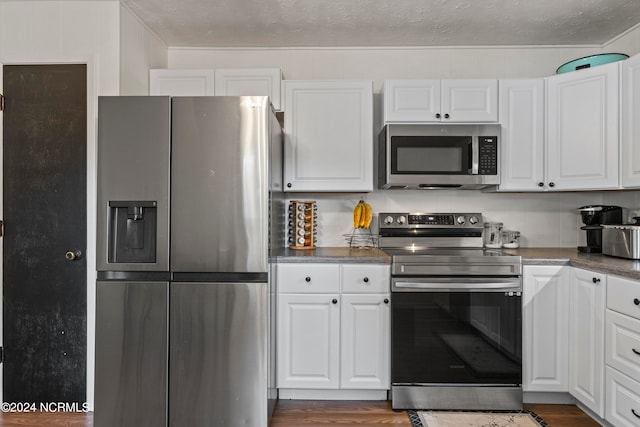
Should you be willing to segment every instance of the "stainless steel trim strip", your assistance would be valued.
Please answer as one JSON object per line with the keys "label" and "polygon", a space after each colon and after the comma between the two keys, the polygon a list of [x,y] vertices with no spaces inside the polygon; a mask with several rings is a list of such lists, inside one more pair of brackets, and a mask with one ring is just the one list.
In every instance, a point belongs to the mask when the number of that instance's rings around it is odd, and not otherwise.
{"label": "stainless steel trim strip", "polygon": [[522,388],[517,386],[512,387],[506,386],[402,386],[392,385],[392,409],[431,409],[454,410],[522,410],[523,396]]}

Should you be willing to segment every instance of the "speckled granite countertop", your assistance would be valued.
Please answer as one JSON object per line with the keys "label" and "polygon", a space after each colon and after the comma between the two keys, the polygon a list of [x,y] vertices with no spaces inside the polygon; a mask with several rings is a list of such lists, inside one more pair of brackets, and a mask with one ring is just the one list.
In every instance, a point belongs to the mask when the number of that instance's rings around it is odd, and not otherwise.
{"label": "speckled granite countertop", "polygon": [[631,260],[598,254],[591,254],[578,252],[576,248],[521,248],[519,249],[507,249],[506,252],[522,257],[523,265],[545,265],[556,264],[560,265],[565,264],[580,268],[627,277],[640,281],[640,261],[636,260]]}
{"label": "speckled granite countertop", "polygon": [[[518,249],[504,249],[508,253],[521,256],[524,265],[568,265],[609,274],[613,274],[640,280],[640,261],[623,259],[599,254],[589,254],[578,252],[576,248],[520,248]],[[311,250],[295,250],[283,248],[275,254],[275,262],[284,263],[303,263],[307,262],[322,263],[376,263],[387,264],[391,263],[391,257],[378,248],[321,247]]]}
{"label": "speckled granite countertop", "polygon": [[338,247],[320,247],[310,250],[294,250],[286,248],[282,248],[275,256],[276,263],[302,263],[306,262],[323,263],[373,263],[390,264],[392,258],[381,250],[377,248],[360,248]]}

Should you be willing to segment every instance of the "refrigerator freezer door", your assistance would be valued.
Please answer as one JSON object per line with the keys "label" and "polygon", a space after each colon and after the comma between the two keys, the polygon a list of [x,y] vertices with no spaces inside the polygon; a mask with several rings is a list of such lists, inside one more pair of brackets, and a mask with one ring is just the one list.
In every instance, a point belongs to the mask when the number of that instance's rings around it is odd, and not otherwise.
{"label": "refrigerator freezer door", "polygon": [[169,282],[158,282],[97,281],[96,332],[95,406],[94,427],[154,427],[166,425],[167,410],[168,346],[168,302]]}
{"label": "refrigerator freezer door", "polygon": [[[98,137],[97,216],[97,238],[96,259],[98,271],[169,271],[169,195],[171,126],[170,119],[170,97],[130,96],[100,96],[99,100]],[[131,239],[132,233],[142,235],[141,239]],[[132,219],[130,214],[134,211],[141,214]],[[117,230],[122,226],[126,226],[127,230]],[[117,219],[124,217],[124,222]]]}
{"label": "refrigerator freezer door", "polygon": [[268,246],[269,167],[270,119],[271,110],[268,97],[173,97],[172,102],[172,136],[171,269],[175,272],[267,272]]}
{"label": "refrigerator freezer door", "polygon": [[169,379],[171,386],[169,396],[169,427],[228,425],[240,425],[248,427],[263,427],[267,425],[267,283],[215,283],[171,282]]}

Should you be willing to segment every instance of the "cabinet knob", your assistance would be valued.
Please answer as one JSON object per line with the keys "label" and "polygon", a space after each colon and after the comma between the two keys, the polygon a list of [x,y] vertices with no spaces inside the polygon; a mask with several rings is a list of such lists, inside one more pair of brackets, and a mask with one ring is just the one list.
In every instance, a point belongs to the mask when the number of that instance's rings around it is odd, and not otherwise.
{"label": "cabinet knob", "polygon": [[438,120],[439,119],[441,118],[441,114],[440,113],[436,113],[435,116]]}
{"label": "cabinet knob", "polygon": [[600,282],[600,279],[595,277],[592,278],[593,283],[597,284],[598,283]]}
{"label": "cabinet knob", "polygon": [[389,302],[389,299],[387,298],[386,298],[382,301],[386,304],[390,303]]}
{"label": "cabinet knob", "polygon": [[543,182],[539,182],[538,185],[539,187],[543,187],[544,185],[544,183]]}
{"label": "cabinet knob", "polygon": [[639,306],[640,304],[640,299],[636,298],[634,298],[633,303],[637,306]]}
{"label": "cabinet knob", "polygon": [[445,113],[444,117],[445,119],[449,119],[450,117],[451,116],[447,113]]}
{"label": "cabinet knob", "polygon": [[306,278],[305,276],[305,280],[307,283],[311,282],[311,279],[308,275]]}
{"label": "cabinet knob", "polygon": [[287,183],[286,185],[289,189],[290,187],[291,189],[292,185],[291,183]]}
{"label": "cabinet knob", "polygon": [[556,185],[552,182],[550,182],[549,185],[549,187],[553,187]]}
{"label": "cabinet knob", "polygon": [[69,261],[77,261],[81,259],[82,257],[82,252],[78,250],[70,250],[65,253],[65,258]]}
{"label": "cabinet knob", "polygon": [[363,279],[364,283],[368,283],[369,282],[369,278],[368,277],[364,277]]}
{"label": "cabinet knob", "polygon": [[335,304],[337,304],[338,300],[334,298],[333,300],[332,298],[332,303]]}

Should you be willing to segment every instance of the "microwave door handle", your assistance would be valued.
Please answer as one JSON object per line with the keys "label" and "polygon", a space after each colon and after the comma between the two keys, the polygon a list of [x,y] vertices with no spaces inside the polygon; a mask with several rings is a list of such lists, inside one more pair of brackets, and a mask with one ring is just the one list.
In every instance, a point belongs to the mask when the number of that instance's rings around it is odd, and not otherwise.
{"label": "microwave door handle", "polygon": [[474,136],[470,145],[469,146],[470,151],[469,155],[470,163],[470,173],[473,175],[478,175],[479,171],[479,145],[478,138]]}

